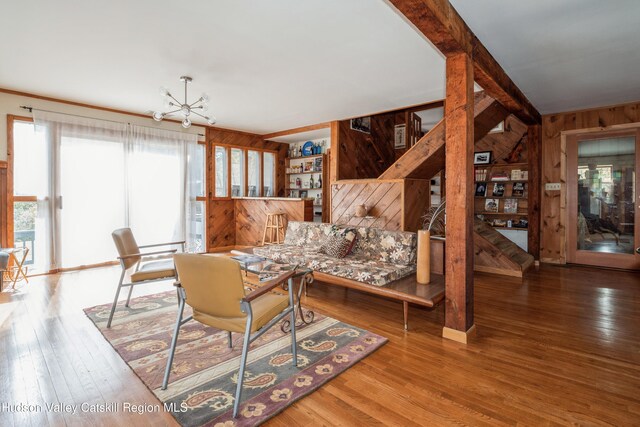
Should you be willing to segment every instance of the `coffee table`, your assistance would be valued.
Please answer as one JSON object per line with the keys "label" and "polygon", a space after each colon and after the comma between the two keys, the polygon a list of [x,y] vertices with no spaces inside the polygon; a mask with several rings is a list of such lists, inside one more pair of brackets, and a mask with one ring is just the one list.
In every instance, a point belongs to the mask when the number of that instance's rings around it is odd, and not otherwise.
{"label": "coffee table", "polygon": [[[307,291],[307,286],[312,283],[314,279],[312,270],[305,267],[294,266],[296,271],[292,278],[291,282],[295,287],[296,279],[300,279],[298,281],[299,288],[294,294],[296,299],[295,303],[296,309],[296,319],[300,318],[300,323],[296,322],[296,326],[301,326],[305,324],[309,324],[313,322],[315,315],[313,311],[309,309],[303,309],[301,302],[302,292],[306,297]],[[258,283],[249,282],[250,285],[259,287],[260,277],[264,272],[267,266],[271,264],[276,264],[282,266],[286,266],[291,264],[276,263],[270,260],[264,260],[264,261],[248,263],[240,263],[242,269],[247,273],[252,273],[258,276]],[[290,320],[287,319],[282,322],[281,330],[287,334],[291,328]],[[288,291],[289,283],[282,283],[283,290]],[[274,273],[270,273],[272,278],[278,275]]]}

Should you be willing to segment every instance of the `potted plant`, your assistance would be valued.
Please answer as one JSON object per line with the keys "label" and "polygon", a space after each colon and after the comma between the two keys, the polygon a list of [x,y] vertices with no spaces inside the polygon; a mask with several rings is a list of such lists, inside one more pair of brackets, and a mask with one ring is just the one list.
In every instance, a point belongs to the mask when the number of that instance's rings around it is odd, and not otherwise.
{"label": "potted plant", "polygon": [[423,284],[428,284],[430,281],[430,246],[431,234],[444,236],[445,232],[445,220],[444,215],[445,211],[446,201],[443,199],[439,205],[430,207],[426,214],[422,216],[423,222],[423,227],[417,233],[418,240],[417,245],[417,282]]}

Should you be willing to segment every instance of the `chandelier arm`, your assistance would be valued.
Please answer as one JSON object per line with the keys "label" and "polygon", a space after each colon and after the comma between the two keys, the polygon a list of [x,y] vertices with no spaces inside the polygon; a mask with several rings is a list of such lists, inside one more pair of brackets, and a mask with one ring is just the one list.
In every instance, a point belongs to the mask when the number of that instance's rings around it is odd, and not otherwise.
{"label": "chandelier arm", "polygon": [[[193,103],[189,105],[190,107],[191,108],[195,108],[193,107],[197,104],[201,102],[203,102],[202,98],[200,98]],[[196,108],[201,108],[199,107],[195,107]]]}
{"label": "chandelier arm", "polygon": [[175,110],[163,113],[164,115],[168,115],[176,113],[181,111],[181,109],[176,109],[178,110]]}
{"label": "chandelier arm", "polygon": [[201,117],[201,118],[205,118],[203,119],[209,120],[209,117],[207,117],[194,111],[191,111],[191,113]]}
{"label": "chandelier arm", "polygon": [[175,98],[171,93],[168,93],[167,96],[174,100],[177,104],[179,106],[180,106],[183,104]]}

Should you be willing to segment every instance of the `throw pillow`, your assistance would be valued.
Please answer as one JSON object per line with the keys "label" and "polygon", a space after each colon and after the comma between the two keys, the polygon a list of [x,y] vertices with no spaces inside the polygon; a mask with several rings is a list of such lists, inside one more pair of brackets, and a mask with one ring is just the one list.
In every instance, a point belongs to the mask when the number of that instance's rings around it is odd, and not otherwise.
{"label": "throw pillow", "polygon": [[357,238],[357,233],[355,228],[351,227],[346,227],[342,228],[333,224],[330,234],[332,236],[338,236],[343,238],[349,241],[350,245],[347,252],[347,255],[350,254],[355,246]]}
{"label": "throw pillow", "polygon": [[354,242],[349,241],[345,237],[338,235],[328,235],[325,239],[320,247],[318,251],[332,257],[337,258],[344,258],[349,252]]}

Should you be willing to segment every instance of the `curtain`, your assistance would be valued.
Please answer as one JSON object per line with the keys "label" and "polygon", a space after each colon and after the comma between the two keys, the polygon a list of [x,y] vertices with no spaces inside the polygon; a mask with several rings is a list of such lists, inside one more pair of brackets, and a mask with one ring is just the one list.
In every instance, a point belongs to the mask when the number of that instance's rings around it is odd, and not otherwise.
{"label": "curtain", "polygon": [[115,250],[111,236],[112,230],[123,227],[130,227],[140,244],[145,244],[189,239],[193,195],[189,170],[190,154],[197,148],[197,135],[61,114],[34,110],[34,120],[38,129],[43,129],[45,135],[49,181],[38,198],[38,215],[36,233],[42,246],[39,252],[44,259],[43,271],[101,263],[115,259]]}
{"label": "curtain", "polygon": [[127,137],[127,124],[34,110],[35,126],[44,130],[49,182],[46,186],[46,193],[38,196],[38,223],[41,227],[36,227],[36,235],[40,231],[44,245],[43,256],[45,270],[99,263],[113,259],[113,244],[109,232],[123,224],[124,199],[121,182],[124,170],[124,143]]}
{"label": "curtain", "polygon": [[138,241],[147,243],[186,240],[188,249],[197,249],[192,230],[195,219],[195,212],[197,172],[195,165],[197,145],[197,135],[140,126],[130,125],[130,141],[127,152],[127,164],[128,222]]}

